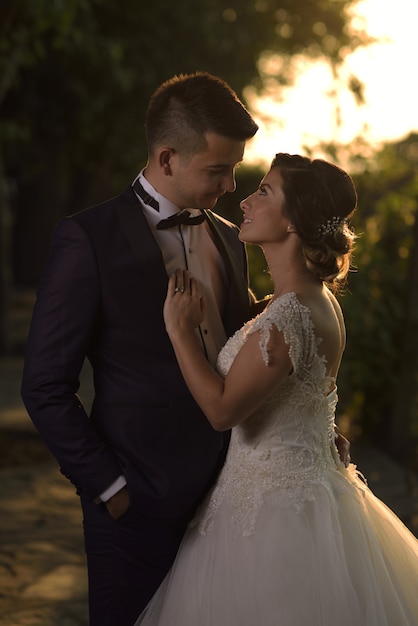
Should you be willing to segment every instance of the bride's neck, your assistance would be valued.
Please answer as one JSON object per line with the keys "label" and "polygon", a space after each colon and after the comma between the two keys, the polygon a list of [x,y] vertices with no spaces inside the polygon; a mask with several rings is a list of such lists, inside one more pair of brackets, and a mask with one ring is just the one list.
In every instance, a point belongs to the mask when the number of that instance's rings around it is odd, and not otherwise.
{"label": "bride's neck", "polygon": [[306,267],[305,259],[298,255],[292,257],[281,257],[280,255],[270,256],[266,255],[268,267],[274,286],[274,293],[273,297],[276,298],[286,293],[291,292],[302,293],[308,289],[310,289],[314,286],[322,286],[321,281],[312,274]]}

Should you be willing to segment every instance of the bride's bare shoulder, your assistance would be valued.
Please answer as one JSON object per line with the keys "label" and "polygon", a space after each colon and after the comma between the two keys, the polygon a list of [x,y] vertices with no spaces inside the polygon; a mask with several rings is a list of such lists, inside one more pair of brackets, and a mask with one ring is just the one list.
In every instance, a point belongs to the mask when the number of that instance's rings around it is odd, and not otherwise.
{"label": "bride's bare shoulder", "polygon": [[339,302],[335,295],[327,288],[323,288],[326,295],[334,310],[334,312],[338,319],[341,326],[345,328],[344,320],[344,316]]}

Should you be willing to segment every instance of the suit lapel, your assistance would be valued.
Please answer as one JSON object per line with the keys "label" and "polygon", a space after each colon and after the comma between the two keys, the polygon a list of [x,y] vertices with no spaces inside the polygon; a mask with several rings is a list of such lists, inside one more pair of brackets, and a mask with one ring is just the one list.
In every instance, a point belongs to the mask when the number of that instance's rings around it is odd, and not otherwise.
{"label": "suit lapel", "polygon": [[225,323],[227,333],[230,335],[246,321],[249,319],[249,305],[248,284],[244,276],[244,272],[246,268],[244,259],[241,268],[239,267],[236,256],[234,255],[231,243],[227,240],[220,223],[212,212],[205,210],[204,213],[214,241],[224,261],[230,283],[228,292],[227,319]]}
{"label": "suit lapel", "polygon": [[140,205],[132,189],[128,188],[122,195],[123,202],[119,204],[116,210],[123,231],[128,241],[133,252],[139,263],[142,274],[142,286],[148,293],[164,302],[166,295],[168,278],[161,251],[152,234]]}

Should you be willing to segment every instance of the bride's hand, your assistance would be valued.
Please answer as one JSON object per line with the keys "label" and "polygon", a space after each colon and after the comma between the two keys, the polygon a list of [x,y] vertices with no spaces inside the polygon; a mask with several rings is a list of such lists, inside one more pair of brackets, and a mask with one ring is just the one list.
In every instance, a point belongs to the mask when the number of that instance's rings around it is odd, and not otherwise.
{"label": "bride's hand", "polygon": [[167,332],[170,336],[193,331],[203,320],[203,298],[200,294],[197,280],[186,270],[178,269],[170,278],[168,284],[168,289],[163,311],[165,324]]}

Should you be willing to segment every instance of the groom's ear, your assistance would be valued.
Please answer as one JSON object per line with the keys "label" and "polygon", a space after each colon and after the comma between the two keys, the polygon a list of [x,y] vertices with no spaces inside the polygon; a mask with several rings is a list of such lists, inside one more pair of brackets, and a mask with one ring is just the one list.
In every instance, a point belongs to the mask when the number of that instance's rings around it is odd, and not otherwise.
{"label": "groom's ear", "polygon": [[159,149],[158,160],[159,165],[162,171],[163,175],[168,176],[173,176],[173,169],[174,161],[176,157],[176,152],[173,148],[167,147],[163,147]]}

